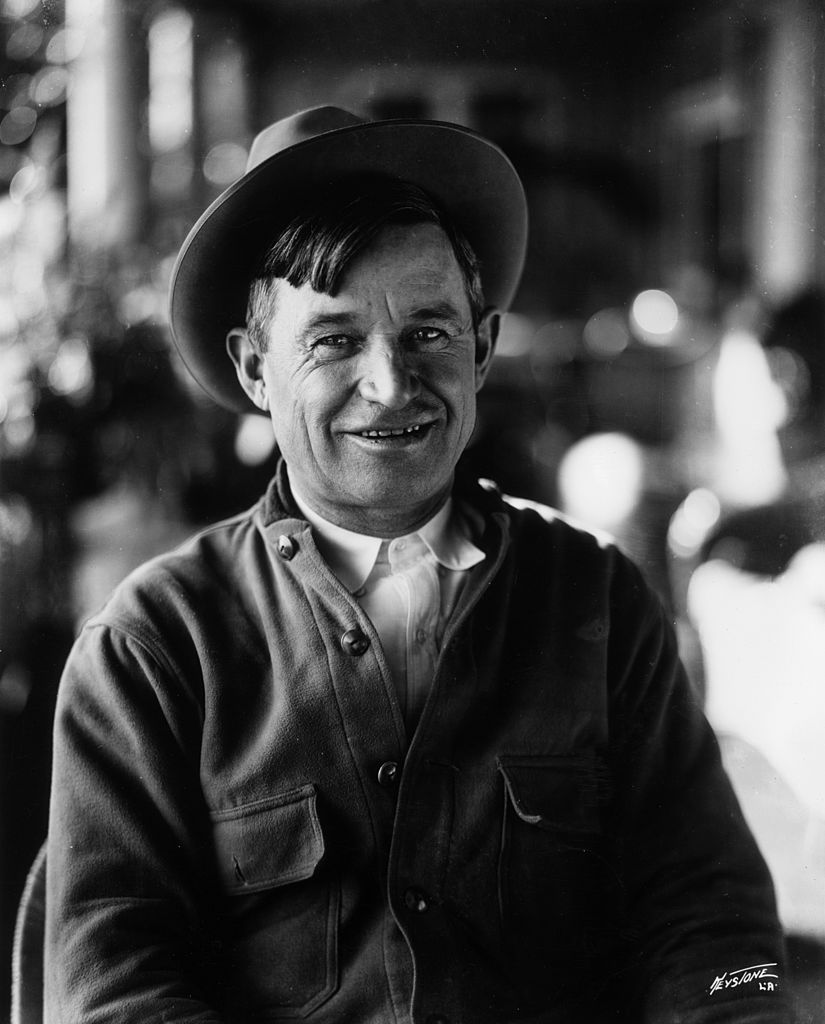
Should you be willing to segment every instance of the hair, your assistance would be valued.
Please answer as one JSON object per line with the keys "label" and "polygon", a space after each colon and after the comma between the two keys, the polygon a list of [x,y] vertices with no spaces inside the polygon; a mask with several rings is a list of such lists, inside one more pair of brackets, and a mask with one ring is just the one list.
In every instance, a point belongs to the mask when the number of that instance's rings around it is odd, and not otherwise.
{"label": "hair", "polygon": [[267,251],[252,281],[247,304],[247,329],[252,342],[261,352],[265,351],[269,328],[274,315],[278,280],[285,280],[294,287],[309,283],[314,290],[334,296],[346,268],[386,225],[434,223],[443,230],[451,246],[465,282],[474,327],[478,326],[484,307],[479,262],[465,236],[451,219],[424,190],[410,183],[389,178],[363,176],[340,184],[322,200],[295,217]]}

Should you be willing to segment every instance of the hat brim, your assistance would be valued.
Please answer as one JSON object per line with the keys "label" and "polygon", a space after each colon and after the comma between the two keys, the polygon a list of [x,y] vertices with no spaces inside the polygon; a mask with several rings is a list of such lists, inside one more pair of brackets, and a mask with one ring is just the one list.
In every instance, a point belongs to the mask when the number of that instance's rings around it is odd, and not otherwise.
{"label": "hat brim", "polygon": [[294,216],[301,198],[326,189],[339,179],[361,173],[384,174],[416,184],[432,196],[466,236],[480,262],[485,302],[505,311],[512,302],[523,268],[527,237],[527,208],[521,181],[507,156],[494,144],[465,127],[445,123],[404,119],[365,123],[334,130],[302,142],[263,161],[225,190],[206,210],[189,233],[179,253],[171,277],[169,314],[173,339],[185,365],[208,394],[222,405],[236,411],[256,411],[254,406],[241,389],[225,347],[227,332],[245,323],[250,281],[268,247]]}

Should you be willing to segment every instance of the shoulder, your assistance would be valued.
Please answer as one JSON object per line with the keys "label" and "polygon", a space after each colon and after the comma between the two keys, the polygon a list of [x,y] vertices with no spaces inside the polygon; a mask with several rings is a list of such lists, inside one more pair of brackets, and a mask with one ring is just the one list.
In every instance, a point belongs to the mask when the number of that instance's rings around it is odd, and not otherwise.
{"label": "shoulder", "polygon": [[585,593],[594,599],[602,599],[617,607],[633,605],[640,612],[643,605],[653,607],[657,601],[638,566],[621,550],[614,538],[607,532],[591,528],[551,506],[529,499],[501,493],[493,482],[481,480],[475,492],[475,508],[489,521],[497,519],[502,523],[507,538],[508,556],[520,588],[527,588],[531,594],[547,591],[563,602],[584,598]]}
{"label": "shoulder", "polygon": [[567,545],[600,552],[609,557],[618,550],[614,538],[604,531],[593,529],[556,508],[531,499],[503,493],[493,480],[480,479],[475,487],[464,492],[462,496],[483,517],[505,517],[511,539],[543,544],[549,543]]}
{"label": "shoulder", "polygon": [[169,621],[185,618],[203,608],[212,594],[231,592],[244,565],[250,561],[259,542],[258,505],[244,512],[198,531],[180,545],[149,560],[132,571],[114,590],[107,601],[87,622],[86,626],[107,625],[133,630],[137,624],[147,625],[158,619]]}
{"label": "shoulder", "polygon": [[226,659],[232,637],[245,637],[245,651],[249,651],[257,638],[245,583],[248,568],[266,565],[256,508],[202,530],[179,546],[139,566],[117,586],[105,604],[82,625],[65,667],[61,689],[65,695],[79,690],[95,694],[95,700],[116,700],[125,694],[139,694],[148,687],[163,704],[170,700],[201,706],[204,698],[203,687],[209,666]]}
{"label": "shoulder", "polygon": [[606,550],[615,548],[615,539],[605,531],[592,528],[555,508],[532,500],[506,494],[501,494],[501,501],[524,522],[540,529],[539,521],[556,532],[567,537],[572,541],[577,540],[584,544]]}

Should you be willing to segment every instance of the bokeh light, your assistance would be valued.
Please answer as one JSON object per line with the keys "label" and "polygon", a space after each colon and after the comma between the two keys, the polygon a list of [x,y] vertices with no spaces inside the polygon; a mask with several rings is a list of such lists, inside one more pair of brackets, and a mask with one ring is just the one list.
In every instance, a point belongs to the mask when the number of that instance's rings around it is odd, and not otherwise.
{"label": "bokeh light", "polygon": [[206,155],[203,165],[204,176],[210,183],[222,188],[227,186],[243,174],[246,165],[247,155],[247,150],[239,144],[229,142],[218,144],[212,147]]}
{"label": "bokeh light", "polygon": [[13,20],[18,18],[23,19],[32,13],[40,4],[41,0],[2,0],[0,7],[1,13]]}
{"label": "bokeh light", "polygon": [[28,140],[34,132],[37,121],[37,114],[31,107],[19,106],[12,109],[0,122],[0,143],[7,145],[18,145]]}
{"label": "bokeh light", "polygon": [[38,194],[45,186],[45,173],[43,169],[31,163],[27,162],[16,172],[9,186],[9,196],[13,203],[20,206],[30,198]]}
{"label": "bokeh light", "polygon": [[24,104],[29,95],[32,77],[30,74],[19,73],[0,79],[0,107],[9,110]]}
{"label": "bokeh light", "polygon": [[665,345],[669,343],[679,320],[679,311],[676,302],[667,292],[657,289],[650,289],[641,292],[633,301],[631,312],[632,320],[640,335],[640,340],[653,345]]}
{"label": "bokeh light", "polygon": [[589,355],[601,359],[608,359],[616,357],[627,348],[630,340],[630,334],[625,314],[620,309],[608,308],[599,311],[589,318],[583,330],[583,343]]}
{"label": "bokeh light", "polygon": [[591,435],[575,443],[565,455],[559,467],[558,484],[564,511],[589,526],[613,532],[617,530],[636,506],[640,496],[644,477],[644,462],[640,446],[632,439],[624,434],[612,432]]}
{"label": "bokeh light", "polygon": [[80,54],[85,43],[85,36],[83,32],[74,28],[61,28],[54,33],[47,44],[45,54],[47,60],[53,64],[66,64],[76,59]]}
{"label": "bokeh light", "polygon": [[758,435],[771,434],[785,422],[788,410],[783,390],[772,375],[767,355],[758,338],[746,331],[730,331],[723,337],[713,381],[713,401],[718,428],[723,435],[748,440]]}
{"label": "bokeh light", "polygon": [[90,392],[93,382],[93,371],[88,342],[83,337],[72,337],[62,342],[48,371],[48,384],[55,393],[74,398],[84,397]]}
{"label": "bokeh light", "polygon": [[31,98],[37,105],[45,107],[53,106],[65,100],[69,84],[69,73],[66,68],[59,66],[57,67],[46,67],[40,70],[33,78],[30,89]]}
{"label": "bokeh light", "polygon": [[810,401],[811,393],[811,372],[805,361],[799,353],[787,348],[777,346],[766,351],[766,355],[773,380],[781,389],[785,399],[786,409],[785,422],[791,422]]}
{"label": "bokeh light", "polygon": [[772,376],[765,351],[757,337],[746,331],[729,331],[722,338],[717,362],[711,381],[711,397],[717,431],[717,449],[714,456],[714,489],[728,502],[739,505],[751,505],[775,500],[785,484],[785,474],[777,432],[786,420],[788,413],[787,401],[782,389]]}
{"label": "bokeh light", "polygon": [[669,527],[668,537],[671,550],[680,557],[691,557],[697,554],[702,544],[712,528],[718,523],[722,510],[719,498],[707,488],[696,488],[686,498],[675,514]]}
{"label": "bokeh light", "polygon": [[6,55],[10,60],[23,61],[31,59],[42,46],[45,34],[42,27],[34,23],[25,23],[11,33],[6,43]]}
{"label": "bokeh light", "polygon": [[[561,364],[568,363],[575,359],[579,350],[581,335],[581,321],[568,319],[558,319],[545,322],[535,331],[531,347],[531,365],[540,374],[547,369],[556,367]],[[504,321],[505,325],[512,314],[508,313]]]}
{"label": "bokeh light", "polygon": [[235,439],[234,447],[236,456],[242,464],[252,467],[262,464],[271,454],[275,445],[275,437],[269,417],[251,414],[242,417],[239,423]]}

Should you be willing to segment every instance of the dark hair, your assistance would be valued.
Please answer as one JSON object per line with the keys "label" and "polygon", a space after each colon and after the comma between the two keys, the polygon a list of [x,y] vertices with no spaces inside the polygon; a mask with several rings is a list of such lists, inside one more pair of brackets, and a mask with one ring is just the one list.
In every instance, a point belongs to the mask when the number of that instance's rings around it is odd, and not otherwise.
{"label": "dark hair", "polygon": [[438,225],[448,238],[465,281],[474,326],[478,325],[484,306],[479,263],[465,236],[424,190],[410,183],[383,177],[359,178],[340,184],[322,200],[293,219],[266,253],[250,287],[247,310],[247,326],[250,337],[261,352],[265,349],[268,328],[274,309],[277,281],[282,278],[296,288],[308,282],[314,290],[334,295],[343,274],[351,262],[385,226],[392,224],[411,224],[432,223]]}

